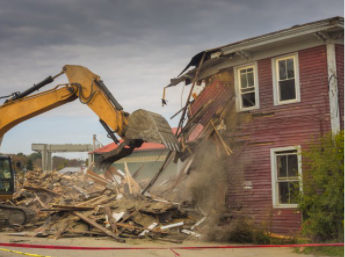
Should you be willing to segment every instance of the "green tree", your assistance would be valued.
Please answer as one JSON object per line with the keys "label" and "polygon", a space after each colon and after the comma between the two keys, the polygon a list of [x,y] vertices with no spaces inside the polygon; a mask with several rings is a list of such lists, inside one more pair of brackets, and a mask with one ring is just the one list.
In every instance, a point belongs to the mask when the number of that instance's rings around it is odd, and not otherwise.
{"label": "green tree", "polygon": [[27,169],[29,170],[33,170],[34,169],[32,160],[30,158],[27,163]]}
{"label": "green tree", "polygon": [[342,240],[344,237],[344,228],[343,224],[344,218],[344,132],[342,131],[334,135],[330,133],[318,140],[312,140],[309,144],[306,150],[302,151],[303,165],[303,192],[300,193],[298,198],[299,208],[303,211],[304,217],[304,221],[302,225],[303,232],[316,240]]}

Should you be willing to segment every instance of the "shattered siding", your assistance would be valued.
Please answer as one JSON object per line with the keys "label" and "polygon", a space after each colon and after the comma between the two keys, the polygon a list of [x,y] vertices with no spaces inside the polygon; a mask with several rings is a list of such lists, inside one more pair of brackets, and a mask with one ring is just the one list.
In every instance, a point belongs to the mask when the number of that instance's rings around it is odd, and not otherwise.
{"label": "shattered siding", "polygon": [[215,80],[202,91],[198,96],[193,104],[192,104],[188,114],[189,114],[189,118],[190,117],[196,114],[201,108],[207,104],[207,110],[203,113],[203,117],[200,119],[199,123],[206,126],[209,121],[214,115],[220,107],[224,105],[228,101],[229,101],[232,95],[232,90],[228,83],[218,80]]}
{"label": "shattered siding", "polygon": [[[244,177],[244,181],[252,181],[253,190],[238,190],[228,189],[228,206],[231,210],[240,204],[244,213],[253,218],[258,225],[264,223],[270,228],[271,232],[282,234],[299,231],[302,218],[302,214],[294,209],[272,209],[272,194],[270,148],[302,145],[302,150],[306,143],[313,136],[323,135],[331,129],[330,122],[328,92],[327,55],[325,46],[319,46],[298,52],[299,63],[301,102],[277,106],[273,106],[273,89],[271,59],[258,60],[258,68],[260,109],[239,113],[239,115],[244,116],[247,121],[241,123],[239,132],[227,134],[228,140],[239,137],[242,142],[248,140],[248,144],[239,156],[240,160],[246,165]],[[228,125],[232,120],[227,120]]]}
{"label": "shattered siding", "polygon": [[336,60],[337,74],[338,79],[339,99],[339,107],[341,120],[340,121],[341,129],[344,130],[344,45],[335,45],[336,56]]}

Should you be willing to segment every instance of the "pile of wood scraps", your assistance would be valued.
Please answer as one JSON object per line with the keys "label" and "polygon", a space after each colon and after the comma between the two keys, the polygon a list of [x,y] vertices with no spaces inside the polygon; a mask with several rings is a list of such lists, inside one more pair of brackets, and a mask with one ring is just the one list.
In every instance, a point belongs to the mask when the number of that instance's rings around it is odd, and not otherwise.
{"label": "pile of wood scraps", "polygon": [[37,212],[36,218],[24,226],[5,228],[6,232],[19,232],[26,235],[53,238],[89,236],[96,237],[109,237],[123,243],[126,238],[147,238],[175,242],[181,242],[188,238],[198,239],[202,237],[195,226],[202,217],[194,214],[192,216],[182,208],[181,204],[168,201],[145,192],[143,196],[141,187],[131,175],[126,165],[125,172],[112,168],[103,175],[96,174],[89,169],[86,174],[60,174],[56,172],[43,173],[39,171],[28,172],[25,178],[21,178],[17,184],[18,189],[13,199],[6,204],[18,205],[31,208]]}

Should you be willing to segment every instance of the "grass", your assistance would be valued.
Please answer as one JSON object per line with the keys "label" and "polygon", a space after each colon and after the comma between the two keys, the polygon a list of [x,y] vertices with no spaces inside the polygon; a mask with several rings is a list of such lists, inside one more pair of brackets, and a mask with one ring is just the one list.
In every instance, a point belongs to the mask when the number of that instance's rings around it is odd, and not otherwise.
{"label": "grass", "polygon": [[324,246],[320,247],[305,247],[303,251],[300,252],[299,249],[301,248],[298,248],[297,247],[296,252],[304,254],[312,254],[316,256],[344,256],[344,246]]}

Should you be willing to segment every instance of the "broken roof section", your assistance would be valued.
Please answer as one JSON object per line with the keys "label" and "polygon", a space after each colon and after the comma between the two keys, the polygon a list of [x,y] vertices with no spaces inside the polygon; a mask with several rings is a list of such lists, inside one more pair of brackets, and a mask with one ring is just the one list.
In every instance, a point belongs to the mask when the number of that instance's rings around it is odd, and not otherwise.
{"label": "broken roof section", "polygon": [[[134,152],[141,151],[159,150],[163,149],[167,149],[165,145],[157,143],[148,142],[144,142],[141,147],[137,148],[134,149]],[[109,152],[115,150],[118,146],[117,144],[113,142],[98,149],[94,151],[95,154],[101,154]],[[176,128],[172,128],[172,132],[174,133],[176,132]],[[120,143],[124,142],[122,141],[124,140],[120,140]],[[89,152],[92,153],[94,153],[93,152]]]}
{"label": "broken roof section", "polygon": [[[196,66],[198,65],[205,54],[205,56],[198,75],[198,80],[204,79],[218,72],[222,69],[236,65],[236,62],[231,62],[235,56],[254,61],[263,57],[263,52],[280,46],[292,44],[293,42],[300,41],[307,41],[316,37],[325,43],[329,40],[340,39],[344,34],[344,17],[334,17],[331,18],[295,26],[287,29],[281,30],[263,35],[243,40],[222,46],[203,51],[194,56],[178,77],[171,80],[171,83],[165,87],[169,87],[174,86],[183,81],[187,84],[186,85],[190,84],[195,76],[197,70]],[[196,67],[184,74],[182,74],[191,67]],[[310,47],[307,43],[305,47]]]}

